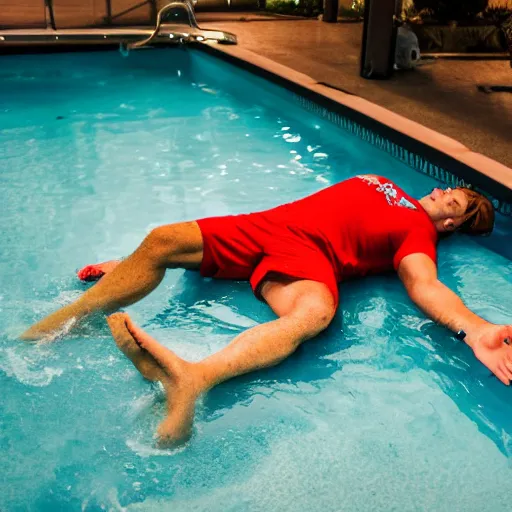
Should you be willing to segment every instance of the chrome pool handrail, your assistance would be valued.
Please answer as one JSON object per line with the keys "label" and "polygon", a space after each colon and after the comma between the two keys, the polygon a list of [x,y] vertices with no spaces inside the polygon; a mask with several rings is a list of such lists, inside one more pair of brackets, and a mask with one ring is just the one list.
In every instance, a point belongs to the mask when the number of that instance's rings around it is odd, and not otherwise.
{"label": "chrome pool handrail", "polygon": [[177,7],[185,9],[188,15],[189,26],[193,28],[199,29],[195,16],[193,8],[189,0],[181,0],[179,1],[174,1],[166,5],[160,9],[157,15],[157,20],[155,28],[153,32],[150,36],[143,40],[132,43],[129,43],[125,46],[128,50],[145,46],[148,44],[157,36],[161,26],[162,15],[173,8]]}

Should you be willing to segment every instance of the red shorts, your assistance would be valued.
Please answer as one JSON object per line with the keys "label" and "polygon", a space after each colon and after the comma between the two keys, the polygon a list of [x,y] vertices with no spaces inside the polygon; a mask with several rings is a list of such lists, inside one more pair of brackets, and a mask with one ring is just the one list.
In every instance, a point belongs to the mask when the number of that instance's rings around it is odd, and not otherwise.
{"label": "red shorts", "polygon": [[200,268],[201,276],[223,279],[248,280],[256,296],[261,300],[260,287],[267,276],[274,273],[294,278],[311,280],[326,284],[334,297],[335,305],[338,306],[338,287],[333,267],[322,251],[308,238],[295,232],[283,223],[275,223],[259,213],[252,214],[205,218],[197,221],[203,236],[203,258]]}

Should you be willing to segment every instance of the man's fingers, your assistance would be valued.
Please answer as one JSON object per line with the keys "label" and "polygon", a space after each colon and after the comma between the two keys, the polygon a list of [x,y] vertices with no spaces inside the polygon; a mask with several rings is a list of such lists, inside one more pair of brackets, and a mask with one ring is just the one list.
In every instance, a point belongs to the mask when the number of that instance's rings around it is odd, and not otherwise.
{"label": "man's fingers", "polygon": [[500,362],[497,367],[494,373],[498,378],[503,383],[508,386],[510,383],[510,378],[507,374],[504,368],[505,368],[502,362]]}
{"label": "man's fingers", "polygon": [[503,372],[507,377],[508,379],[512,379],[512,370],[509,366],[510,363],[504,362],[506,361],[501,361],[500,367]]}
{"label": "man's fingers", "polygon": [[501,356],[501,361],[508,371],[512,371],[512,346],[504,345],[502,349],[501,350],[502,358]]}
{"label": "man's fingers", "polygon": [[495,373],[496,377],[504,384],[508,386],[510,383],[509,379],[507,379],[505,375],[499,370],[497,369]]}

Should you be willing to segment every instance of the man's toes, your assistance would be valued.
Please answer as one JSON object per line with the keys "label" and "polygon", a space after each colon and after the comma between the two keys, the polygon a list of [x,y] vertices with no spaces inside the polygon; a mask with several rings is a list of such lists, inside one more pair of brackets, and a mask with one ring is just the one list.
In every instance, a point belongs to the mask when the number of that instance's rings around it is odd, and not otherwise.
{"label": "man's toes", "polygon": [[125,315],[125,324],[128,331],[135,341],[140,348],[146,348],[146,345],[156,342],[153,338],[146,333],[133,322],[128,315]]}
{"label": "man's toes", "polygon": [[140,352],[140,349],[128,330],[126,326],[126,319],[128,315],[124,313],[116,313],[107,317],[107,322],[112,333],[112,335],[118,347],[126,354]]}
{"label": "man's toes", "polygon": [[133,323],[129,317],[127,317],[126,322],[127,329],[139,347],[148,352],[164,370],[168,375],[175,375],[179,370],[177,365],[178,357],[170,350],[162,345],[155,339]]}
{"label": "man's toes", "polygon": [[134,365],[145,378],[152,381],[165,381],[166,377],[164,372],[150,354],[140,348],[128,330],[126,325],[127,319],[129,319],[128,315],[124,313],[116,313],[106,318],[117,346],[132,362]]}
{"label": "man's toes", "polygon": [[117,312],[117,313],[112,314],[107,317],[107,322],[112,332],[117,331],[126,330],[125,321],[128,316],[126,313]]}

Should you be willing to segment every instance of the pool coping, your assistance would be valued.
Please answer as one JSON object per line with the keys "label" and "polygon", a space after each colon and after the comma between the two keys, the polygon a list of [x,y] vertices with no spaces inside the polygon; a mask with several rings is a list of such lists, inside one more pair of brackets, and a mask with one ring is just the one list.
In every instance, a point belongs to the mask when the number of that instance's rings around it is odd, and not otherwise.
{"label": "pool coping", "polygon": [[480,153],[474,152],[456,140],[404,117],[361,97],[323,84],[307,75],[239,46],[225,46],[206,42],[194,44],[194,47],[227,61],[280,85],[315,103],[319,106],[333,111],[390,140],[415,154],[424,155],[429,161],[443,169],[449,169],[466,184],[470,183],[477,188],[489,193],[496,199],[507,204],[506,213],[512,215],[512,169]]}

